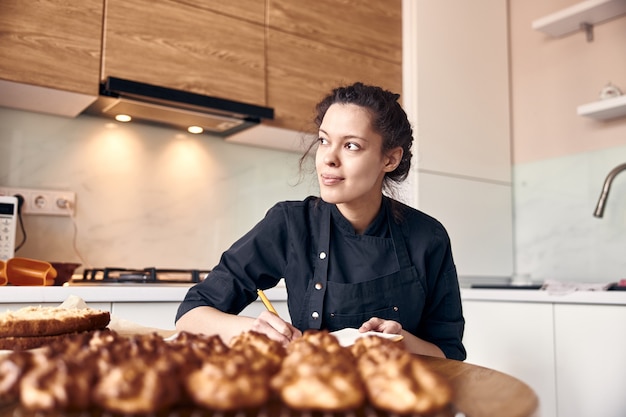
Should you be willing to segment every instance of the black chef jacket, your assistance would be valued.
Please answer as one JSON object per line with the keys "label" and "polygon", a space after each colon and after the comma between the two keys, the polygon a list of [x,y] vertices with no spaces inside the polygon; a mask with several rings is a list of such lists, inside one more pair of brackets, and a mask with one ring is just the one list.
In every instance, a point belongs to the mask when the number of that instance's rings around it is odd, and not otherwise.
{"label": "black chef jacket", "polygon": [[331,331],[347,327],[358,327],[372,317],[398,321],[406,331],[438,346],[448,358],[464,360],[466,355],[462,342],[464,326],[458,281],[447,232],[439,222],[426,214],[386,197],[376,218],[362,235],[358,234],[335,206],[315,197],[309,197],[303,201],[279,202],[267,212],[266,217],[222,255],[219,263],[204,281],[190,288],[177,313],[176,320],[191,309],[200,306],[211,306],[228,313],[237,314],[257,298],[257,289],[269,289],[284,277],[288,295],[288,306],[293,325],[303,331],[309,329],[327,329]]}

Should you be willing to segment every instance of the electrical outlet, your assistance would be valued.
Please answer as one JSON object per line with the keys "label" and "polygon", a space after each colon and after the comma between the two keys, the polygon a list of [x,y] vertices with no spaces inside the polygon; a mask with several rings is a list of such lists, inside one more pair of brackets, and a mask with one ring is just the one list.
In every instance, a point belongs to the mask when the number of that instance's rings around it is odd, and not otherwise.
{"label": "electrical outlet", "polygon": [[20,195],[24,196],[24,204],[22,208],[22,214],[29,215],[44,215],[67,216],[72,216],[75,209],[75,202],[76,198],[75,193],[71,191],[55,190],[32,189],[22,188],[0,187],[0,195],[7,195],[11,196]]}

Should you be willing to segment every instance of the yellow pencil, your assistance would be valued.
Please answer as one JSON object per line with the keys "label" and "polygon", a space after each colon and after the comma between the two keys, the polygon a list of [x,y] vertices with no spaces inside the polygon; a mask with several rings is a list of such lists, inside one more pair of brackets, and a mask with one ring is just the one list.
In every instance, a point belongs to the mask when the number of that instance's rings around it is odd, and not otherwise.
{"label": "yellow pencil", "polygon": [[263,303],[267,309],[269,311],[277,315],[278,316],[277,312],[269,300],[261,289],[258,289],[257,292]]}

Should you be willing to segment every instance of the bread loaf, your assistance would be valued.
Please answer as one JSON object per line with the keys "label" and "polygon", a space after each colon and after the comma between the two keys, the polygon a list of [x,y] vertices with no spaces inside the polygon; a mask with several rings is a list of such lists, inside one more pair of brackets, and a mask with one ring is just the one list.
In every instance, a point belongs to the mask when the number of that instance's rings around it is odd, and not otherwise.
{"label": "bread loaf", "polygon": [[41,338],[45,344],[46,337],[106,328],[110,321],[110,312],[88,308],[71,308],[30,306],[14,311],[7,311],[0,314],[0,338],[14,338],[1,343],[5,345],[11,340],[22,343],[34,342],[36,338]]}

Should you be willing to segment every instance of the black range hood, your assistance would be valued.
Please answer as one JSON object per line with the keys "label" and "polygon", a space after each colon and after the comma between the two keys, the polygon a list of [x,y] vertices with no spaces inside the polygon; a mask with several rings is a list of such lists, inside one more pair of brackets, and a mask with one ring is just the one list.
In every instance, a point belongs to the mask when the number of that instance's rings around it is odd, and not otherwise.
{"label": "black range hood", "polygon": [[114,119],[117,114],[125,114],[130,116],[136,121],[164,126],[179,128],[186,130],[190,126],[199,126],[208,134],[221,137],[226,137],[259,124],[262,119],[273,119],[275,111],[271,108],[259,106],[218,98],[118,78],[110,77],[100,86],[100,97],[84,111],[88,114]]}

